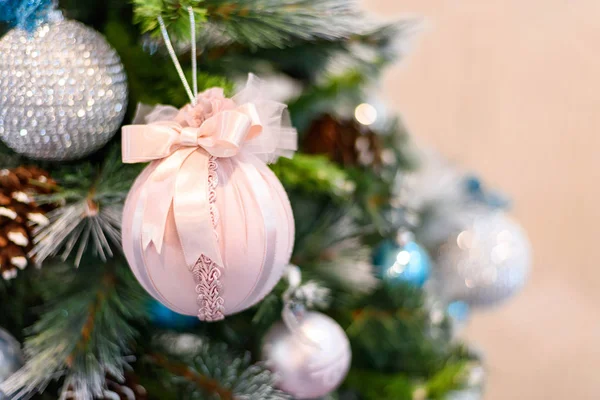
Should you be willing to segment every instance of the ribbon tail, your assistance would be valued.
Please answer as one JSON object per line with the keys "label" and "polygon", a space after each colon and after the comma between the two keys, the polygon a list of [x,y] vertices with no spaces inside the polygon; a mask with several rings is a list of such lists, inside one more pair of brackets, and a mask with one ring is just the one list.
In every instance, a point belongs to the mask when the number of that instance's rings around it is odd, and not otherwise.
{"label": "ribbon tail", "polygon": [[144,209],[144,224],[142,228],[142,245],[145,250],[152,242],[160,255],[161,254],[168,215],[176,192],[176,183],[178,173],[185,161],[196,149],[192,148],[187,148],[175,152],[169,157],[160,162],[152,173],[147,182],[145,188],[146,203]]}
{"label": "ribbon tail", "polygon": [[213,226],[211,214],[211,205],[209,199],[210,190],[209,185],[209,168],[210,156],[204,151],[196,150],[186,159],[177,177],[174,200],[174,212],[176,225],[187,265],[191,270],[202,254],[208,257],[219,265],[223,265]]}

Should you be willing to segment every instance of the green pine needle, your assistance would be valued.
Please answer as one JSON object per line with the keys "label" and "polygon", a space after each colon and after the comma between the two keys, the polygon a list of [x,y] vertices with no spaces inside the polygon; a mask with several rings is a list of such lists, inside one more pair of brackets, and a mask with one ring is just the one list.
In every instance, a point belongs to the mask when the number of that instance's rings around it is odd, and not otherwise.
{"label": "green pine needle", "polygon": [[155,374],[161,380],[162,386],[167,388],[171,398],[181,400],[212,399],[230,400],[239,399],[285,400],[291,397],[275,388],[275,375],[259,363],[252,363],[250,353],[237,354],[229,349],[226,345],[210,343],[207,339],[187,334],[179,335],[173,333],[156,337],[154,343],[156,352],[146,356],[143,361],[153,369]]}
{"label": "green pine needle", "polygon": [[161,35],[158,21],[158,17],[162,16],[170,36],[174,41],[185,40],[186,43],[190,41],[191,35],[188,7],[192,8],[195,18],[196,25],[194,29],[199,30],[206,19],[206,9],[201,6],[204,0],[132,0],[134,7],[134,23],[139,24],[141,29],[142,33],[149,33],[153,36],[158,37]]}
{"label": "green pine needle", "polygon": [[65,264],[48,265],[39,273],[37,290],[41,292],[46,303],[41,318],[29,331],[29,336],[25,343],[26,364],[22,369],[0,385],[2,391],[20,398],[36,391],[43,390],[50,381],[65,376],[64,391],[69,386],[78,394],[77,398],[89,398],[100,395],[104,387],[104,377],[106,372],[121,378],[126,362],[124,358],[137,331],[129,324],[133,320],[143,320],[145,316],[143,304],[146,298],[132,276],[128,267],[119,262],[105,264],[84,264],[78,271]]}
{"label": "green pine needle", "polygon": [[277,163],[271,165],[271,168],[285,187],[290,190],[300,190],[306,193],[330,195],[335,199],[340,200],[348,199],[354,192],[354,184],[348,177],[344,170],[323,156],[308,155],[297,153],[292,159],[284,158],[280,158]]}

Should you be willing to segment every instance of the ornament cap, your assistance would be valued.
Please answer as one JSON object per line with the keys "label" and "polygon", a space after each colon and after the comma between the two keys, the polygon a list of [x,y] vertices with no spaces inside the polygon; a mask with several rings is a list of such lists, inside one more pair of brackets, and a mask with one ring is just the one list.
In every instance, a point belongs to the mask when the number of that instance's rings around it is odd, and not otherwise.
{"label": "ornament cap", "polygon": [[405,246],[409,243],[414,241],[415,238],[413,233],[412,232],[405,229],[400,229],[402,230],[399,230],[396,236],[396,240],[399,245],[401,246]]}

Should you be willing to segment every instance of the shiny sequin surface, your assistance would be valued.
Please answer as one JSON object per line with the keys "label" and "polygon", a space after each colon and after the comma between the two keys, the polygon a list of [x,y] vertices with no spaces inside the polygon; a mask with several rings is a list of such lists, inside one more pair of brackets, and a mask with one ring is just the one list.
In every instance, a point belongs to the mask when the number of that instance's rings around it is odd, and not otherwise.
{"label": "shiny sequin surface", "polygon": [[437,268],[434,279],[439,285],[449,300],[460,300],[474,306],[485,306],[494,305],[512,296],[524,286],[528,277],[531,261],[531,253],[529,241],[521,227],[501,211],[473,213],[466,219],[467,223],[461,231],[454,235],[440,247],[435,257]]}
{"label": "shiny sequin surface", "polygon": [[0,40],[0,139],[17,152],[34,159],[49,160],[68,160],[80,158],[93,152],[106,144],[119,128],[125,113],[127,104],[127,81],[123,66],[117,54],[99,33],[79,22],[68,20],[61,20],[40,26],[33,34],[14,28]]}

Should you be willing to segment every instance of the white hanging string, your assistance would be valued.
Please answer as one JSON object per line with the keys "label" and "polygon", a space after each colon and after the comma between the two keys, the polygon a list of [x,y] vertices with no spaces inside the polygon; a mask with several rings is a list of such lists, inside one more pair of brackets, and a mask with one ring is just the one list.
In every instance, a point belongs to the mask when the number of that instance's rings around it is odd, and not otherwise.
{"label": "white hanging string", "polygon": [[158,21],[160,26],[161,32],[170,55],[174,65],[183,84],[192,105],[196,106],[196,99],[191,89],[180,64],[173,47],[162,16],[158,16]]}
{"label": "white hanging string", "polygon": [[192,64],[192,69],[193,73],[192,77],[193,83],[193,90],[194,98],[196,98],[198,94],[197,69],[197,60],[196,37],[196,31],[195,16],[191,5],[188,9],[189,17],[190,21],[191,37]]}

